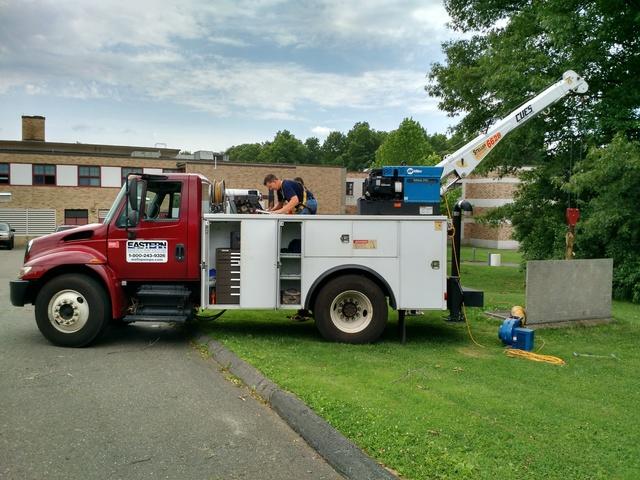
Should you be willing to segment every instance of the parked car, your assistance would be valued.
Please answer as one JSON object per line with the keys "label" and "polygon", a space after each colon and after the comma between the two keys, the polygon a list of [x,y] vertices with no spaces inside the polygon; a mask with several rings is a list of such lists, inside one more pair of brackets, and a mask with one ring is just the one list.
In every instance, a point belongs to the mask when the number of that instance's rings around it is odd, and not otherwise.
{"label": "parked car", "polygon": [[0,222],[0,245],[5,245],[9,250],[13,249],[14,245],[14,235],[15,229],[12,229],[8,223]]}
{"label": "parked car", "polygon": [[67,230],[72,229],[76,227],[76,225],[60,225],[56,227],[55,232],[61,232]]}

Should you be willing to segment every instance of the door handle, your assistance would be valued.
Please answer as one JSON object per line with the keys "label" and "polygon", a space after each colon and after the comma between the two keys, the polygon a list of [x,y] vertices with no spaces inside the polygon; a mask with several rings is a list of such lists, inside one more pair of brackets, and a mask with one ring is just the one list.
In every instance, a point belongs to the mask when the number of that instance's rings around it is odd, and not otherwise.
{"label": "door handle", "polygon": [[185,256],[185,249],[184,244],[177,244],[176,247],[175,254],[176,260],[180,262],[184,260]]}

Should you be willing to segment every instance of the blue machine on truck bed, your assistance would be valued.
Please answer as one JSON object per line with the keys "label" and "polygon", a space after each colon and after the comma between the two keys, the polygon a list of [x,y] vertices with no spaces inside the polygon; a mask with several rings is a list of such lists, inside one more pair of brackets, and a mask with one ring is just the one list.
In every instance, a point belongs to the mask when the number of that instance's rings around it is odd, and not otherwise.
{"label": "blue machine on truck bed", "polygon": [[398,214],[405,215],[438,215],[440,211],[440,192],[443,167],[425,166],[386,166],[380,169],[373,169],[363,184],[363,197],[358,200],[358,212],[362,215]]}

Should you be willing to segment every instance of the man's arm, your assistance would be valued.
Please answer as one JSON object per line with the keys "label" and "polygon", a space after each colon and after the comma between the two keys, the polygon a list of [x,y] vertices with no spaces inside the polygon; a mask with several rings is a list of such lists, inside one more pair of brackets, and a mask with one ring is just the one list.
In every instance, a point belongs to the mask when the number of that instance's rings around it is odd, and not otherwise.
{"label": "man's arm", "polygon": [[278,201],[274,206],[268,209],[268,211],[274,212],[282,208],[284,204],[282,201]]}
{"label": "man's arm", "polygon": [[294,196],[290,198],[288,202],[282,207],[276,210],[273,210],[273,213],[278,213],[287,214],[289,213],[296,208],[296,207],[300,202],[297,195],[294,195]]}

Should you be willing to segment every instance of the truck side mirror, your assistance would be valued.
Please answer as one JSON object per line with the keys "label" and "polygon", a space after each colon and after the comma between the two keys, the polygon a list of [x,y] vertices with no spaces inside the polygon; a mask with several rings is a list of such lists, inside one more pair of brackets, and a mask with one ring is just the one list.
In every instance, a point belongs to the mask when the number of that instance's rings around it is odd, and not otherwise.
{"label": "truck side mirror", "polygon": [[130,177],[127,181],[128,183],[127,188],[128,194],[128,198],[129,206],[131,210],[136,211],[139,209],[138,198],[138,179],[135,177]]}
{"label": "truck side mirror", "polygon": [[127,227],[134,227],[138,225],[139,220],[140,216],[139,217],[139,212],[135,210],[129,210],[127,218]]}
{"label": "truck side mirror", "polygon": [[16,230],[12,228],[9,230],[13,233],[15,233]]}

